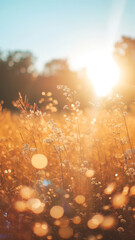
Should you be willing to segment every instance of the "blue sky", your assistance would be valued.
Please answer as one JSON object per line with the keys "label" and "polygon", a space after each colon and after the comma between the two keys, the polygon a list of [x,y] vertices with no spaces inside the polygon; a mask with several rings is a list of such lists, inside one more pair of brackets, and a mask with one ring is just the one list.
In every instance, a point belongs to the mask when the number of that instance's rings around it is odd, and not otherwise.
{"label": "blue sky", "polygon": [[68,58],[71,66],[74,69],[85,67],[85,61],[94,49],[99,49],[112,46],[116,40],[119,40],[121,35],[131,36],[131,37],[135,38],[135,0],[0,0],[0,50],[30,50],[37,58],[37,66],[40,70],[44,63],[54,58]]}

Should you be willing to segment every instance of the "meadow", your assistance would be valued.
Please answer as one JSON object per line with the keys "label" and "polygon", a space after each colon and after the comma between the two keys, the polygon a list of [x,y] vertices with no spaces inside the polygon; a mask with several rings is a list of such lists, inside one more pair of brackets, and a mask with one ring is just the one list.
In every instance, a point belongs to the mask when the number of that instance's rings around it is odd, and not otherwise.
{"label": "meadow", "polygon": [[68,87],[60,85],[57,91],[62,91],[68,103],[63,106],[63,111],[57,112],[58,101],[54,99],[51,92],[42,92],[41,103],[45,103],[44,108],[38,109],[35,103],[34,106],[29,105],[27,98],[23,99],[20,93],[18,100],[13,104],[18,108],[20,112],[11,112],[3,108],[3,102],[1,102],[0,109],[0,210],[1,217],[0,230],[0,239],[32,240],[37,239],[45,239],[49,240],[53,239],[108,240],[135,240],[135,125],[135,116],[133,110],[127,106],[119,95],[113,96],[91,105],[89,109],[81,109],[81,104],[77,99],[76,91],[71,91]]}

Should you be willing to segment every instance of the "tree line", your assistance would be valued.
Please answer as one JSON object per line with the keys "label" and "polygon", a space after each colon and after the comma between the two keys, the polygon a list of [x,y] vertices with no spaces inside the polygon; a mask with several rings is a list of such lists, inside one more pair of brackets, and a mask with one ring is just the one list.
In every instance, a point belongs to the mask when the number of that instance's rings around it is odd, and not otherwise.
{"label": "tree line", "polygon": [[[58,100],[59,104],[59,109],[63,109],[62,108],[66,100],[61,91],[56,91],[57,85],[64,85],[68,86],[72,90],[77,90],[78,94],[78,99],[80,100],[82,107],[88,107],[88,102],[94,98],[94,91],[92,85],[88,79],[85,75],[79,76],[77,72],[71,70],[68,63],[67,59],[55,59],[51,61],[46,63],[44,67],[43,72],[39,74],[35,68],[35,59],[32,53],[27,51],[10,51],[6,53],[1,51],[0,54],[0,101],[4,100],[4,107],[13,110],[14,108],[12,102],[18,98],[18,93],[20,92],[24,98],[26,94],[31,104],[36,103],[40,107],[40,101],[42,97],[42,92],[52,92],[53,97]],[[121,40],[114,45],[114,57],[121,71],[120,86],[118,91],[122,91],[124,85],[135,85],[135,39],[123,36]]]}

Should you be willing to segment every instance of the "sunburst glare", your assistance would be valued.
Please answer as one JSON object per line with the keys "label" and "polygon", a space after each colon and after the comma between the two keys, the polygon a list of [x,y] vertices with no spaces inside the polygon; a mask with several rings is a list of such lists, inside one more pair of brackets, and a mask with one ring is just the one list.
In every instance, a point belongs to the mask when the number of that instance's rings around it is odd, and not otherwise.
{"label": "sunburst glare", "polygon": [[109,93],[112,89],[117,83],[119,79],[119,70],[113,58],[111,53],[107,51],[101,50],[99,50],[92,53],[89,62],[89,66],[91,67],[87,67],[87,70],[88,76],[92,82],[94,89],[97,95],[101,97],[108,95]]}

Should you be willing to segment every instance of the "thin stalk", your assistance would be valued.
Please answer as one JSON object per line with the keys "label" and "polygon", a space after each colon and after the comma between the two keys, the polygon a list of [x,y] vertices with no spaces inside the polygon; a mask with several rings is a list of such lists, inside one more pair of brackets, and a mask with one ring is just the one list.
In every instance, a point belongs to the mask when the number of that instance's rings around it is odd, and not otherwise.
{"label": "thin stalk", "polygon": [[80,130],[79,121],[78,116],[76,113],[77,127],[77,134],[78,132],[77,138],[80,148],[80,158],[81,162],[80,163],[82,162],[82,148],[81,143]]}
{"label": "thin stalk", "polygon": [[64,176],[63,172],[62,161],[60,149],[59,148],[59,152],[56,148],[54,144],[53,146],[55,150],[58,155],[60,162],[61,172],[62,186],[64,190]]}
{"label": "thin stalk", "polygon": [[102,183],[102,171],[101,162],[99,150],[98,145],[96,142],[95,137],[94,139],[95,145],[97,149],[98,157],[100,170],[100,179]]}
{"label": "thin stalk", "polygon": [[132,146],[131,140],[129,134],[128,128],[126,120],[124,113],[122,115],[123,117],[126,130],[129,143],[131,151],[133,149]]}

